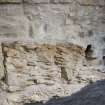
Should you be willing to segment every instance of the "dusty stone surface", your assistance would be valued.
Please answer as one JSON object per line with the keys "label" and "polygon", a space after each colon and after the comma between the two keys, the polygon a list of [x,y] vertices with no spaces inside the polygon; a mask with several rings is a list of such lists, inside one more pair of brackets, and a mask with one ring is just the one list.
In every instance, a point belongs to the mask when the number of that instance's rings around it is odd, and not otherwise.
{"label": "dusty stone surface", "polygon": [[96,82],[96,81],[101,79],[105,79],[104,69],[102,68],[103,66],[104,65],[99,63],[103,61],[98,60],[100,59],[87,60],[85,56],[85,50],[84,48],[77,45],[63,43],[63,44],[50,45],[46,44],[29,43],[21,42],[16,42],[12,43],[3,43],[1,47],[2,47],[2,52],[4,57],[4,61],[5,67],[4,65],[5,76],[6,80],[1,80],[1,89],[3,89],[6,95],[4,101],[7,100],[9,104],[6,105],[18,105],[33,102],[47,102],[50,98],[55,97],[62,97],[69,96],[73,93],[77,92],[78,91],[83,87],[89,84]]}
{"label": "dusty stone surface", "polygon": [[29,30],[28,27],[28,21],[26,17],[24,17],[23,13],[23,9],[22,5],[15,4],[13,5],[11,4],[7,5],[9,4],[5,5],[4,4],[0,6],[0,36],[2,39],[5,35],[5,38],[9,39],[9,38],[13,39],[11,38],[20,38],[25,37],[27,38],[29,34],[28,31]]}
{"label": "dusty stone surface", "polygon": [[21,0],[0,0],[0,3],[21,3],[23,1]]}
{"label": "dusty stone surface", "polygon": [[[0,100],[0,105],[27,105],[28,103],[36,105],[43,105],[37,102],[43,102],[48,105],[56,104],[62,105],[66,105],[66,103],[72,105],[87,105],[88,101],[90,104],[88,105],[94,105],[94,103],[90,103],[89,100],[83,102],[79,101],[81,99],[80,94],[84,96],[86,91],[86,98],[92,100],[94,96],[96,100],[98,96],[96,95],[98,94],[103,97],[104,93],[102,86],[104,87],[104,83],[100,81],[100,86],[96,84],[91,87],[93,87],[92,91],[90,88],[82,92],[81,88],[93,84],[99,80],[105,79],[105,0],[0,0]],[[62,101],[57,97],[64,97],[68,99],[63,101]],[[58,99],[57,103],[53,103],[50,99]],[[91,94],[94,89],[96,89],[97,93],[93,92],[94,95]],[[104,100],[100,100],[99,105],[103,102],[104,104]],[[72,101],[72,98],[67,98],[68,96],[73,97]],[[78,93],[78,91],[81,90],[78,96]],[[77,95],[71,96],[75,93]],[[77,103],[73,101],[77,100]]]}
{"label": "dusty stone surface", "polygon": [[61,98],[57,97],[51,98],[48,102],[44,103],[40,102],[41,103],[26,103],[23,105],[89,105],[87,104],[92,105],[104,105],[105,103],[104,96],[105,96],[104,92],[105,94],[105,80],[101,81],[99,81],[95,83],[85,87],[81,89],[82,90],[70,96]]}
{"label": "dusty stone surface", "polygon": [[88,0],[90,1],[82,0],[22,0],[24,1],[16,0],[11,0],[9,1],[1,0],[1,2],[5,2],[0,4],[0,41],[8,40],[24,40],[26,41],[31,40],[40,44],[41,43],[54,44],[59,43],[63,43],[68,42],[66,43],[71,43],[82,46],[85,48],[90,44],[94,47],[94,52],[93,56],[102,58],[102,52],[103,54],[105,48],[103,47],[105,46],[104,39],[105,29],[104,31],[105,24],[105,20],[104,18],[105,14],[104,12],[105,8],[104,4],[105,6],[104,0],[98,1],[100,0]]}

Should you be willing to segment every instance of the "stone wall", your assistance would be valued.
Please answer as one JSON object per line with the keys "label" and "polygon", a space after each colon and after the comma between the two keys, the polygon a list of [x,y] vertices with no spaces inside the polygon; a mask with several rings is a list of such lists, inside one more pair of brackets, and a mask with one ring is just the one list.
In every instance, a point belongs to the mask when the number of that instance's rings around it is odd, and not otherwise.
{"label": "stone wall", "polygon": [[[100,56],[104,47],[105,43],[104,42],[104,37],[105,29],[104,31],[105,21],[105,11],[104,13],[105,7],[105,2],[104,0],[98,1],[100,0],[87,0],[89,1],[83,0],[0,0],[0,40],[3,41],[5,40],[10,41],[17,40],[32,41],[40,43],[49,43],[53,44],[58,43],[62,43],[66,42],[76,44],[85,47],[85,49],[88,44],[92,44],[95,50],[95,55],[93,56]],[[100,46],[96,46],[99,45],[100,43]]]}
{"label": "stone wall", "polygon": [[89,84],[96,82],[98,80],[105,79],[105,18],[105,0],[0,0],[0,96],[1,100],[0,101],[0,105],[24,105],[25,103],[47,101],[53,97],[60,97],[69,96],[73,93],[77,92],[83,87]]}

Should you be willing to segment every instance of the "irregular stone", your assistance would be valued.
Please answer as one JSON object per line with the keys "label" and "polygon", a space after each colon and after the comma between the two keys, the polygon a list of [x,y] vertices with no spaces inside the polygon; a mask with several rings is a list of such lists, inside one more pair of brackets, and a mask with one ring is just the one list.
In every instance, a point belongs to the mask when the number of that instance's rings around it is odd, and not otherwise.
{"label": "irregular stone", "polygon": [[[100,65],[98,60],[94,61],[88,61],[85,57],[85,50],[83,47],[71,44],[55,44],[57,45],[40,44],[20,42],[15,42],[13,43],[3,43],[3,48],[6,54],[6,59],[5,57],[6,62],[7,78],[6,84],[7,82],[8,86],[6,89],[9,92],[7,96],[9,102],[18,105],[29,102],[37,102],[46,101],[53,97],[54,96],[58,96],[62,97],[70,95],[74,92],[78,91],[78,89],[80,89],[85,85],[88,83],[93,83],[98,80],[103,79],[105,79],[105,74],[97,70],[102,68],[98,67]],[[80,86],[77,88],[75,87]]]}
{"label": "irregular stone", "polygon": [[[32,47],[31,49],[27,49],[29,48],[27,44],[18,44],[13,43],[13,45],[9,44],[5,45],[4,49],[6,49],[6,52],[8,57],[6,60],[6,66],[8,74],[8,81],[7,81],[10,88],[9,89],[13,91],[20,90],[24,87],[35,84],[40,84],[53,85],[56,83],[58,83],[62,80],[60,79],[64,79],[64,81],[68,81],[71,80],[72,82],[73,71],[75,68],[75,66],[80,58],[82,53],[83,53],[83,49],[77,46],[76,45],[73,49],[73,45],[59,45],[55,46],[45,45],[36,45],[38,46],[31,44],[32,45],[28,45]],[[29,70],[31,71],[29,74]],[[62,76],[65,75],[66,77]],[[31,64],[29,63],[30,61],[31,63]],[[66,75],[64,73],[65,71]],[[74,55],[74,59],[73,57]],[[20,53],[21,52],[23,53]],[[72,53],[69,53],[70,52]]]}
{"label": "irregular stone", "polygon": [[11,102],[17,102],[17,103],[21,102],[22,104],[22,99],[21,101],[22,98],[20,94],[14,93],[10,94],[12,93],[8,93],[7,96],[8,96],[8,100]]}
{"label": "irregular stone", "polygon": [[[33,6],[29,5],[25,5],[25,13],[28,18],[29,18],[31,27],[30,34],[34,39],[35,42],[40,42],[44,43],[43,42],[47,43],[47,42],[49,43],[54,42],[52,43],[56,42],[60,42],[63,41],[63,43],[66,39],[66,35],[65,37],[64,32],[63,26],[65,21],[65,16],[64,12],[68,11],[69,7],[70,6],[64,6],[58,5],[56,8],[56,5],[51,5],[45,4],[44,6],[43,4],[43,8],[41,5],[34,6],[33,4]],[[42,35],[41,36],[41,37],[38,36]]]}
{"label": "irregular stone", "polygon": [[0,99],[1,97],[0,101],[0,105],[9,105],[7,99],[7,93],[0,88]]}

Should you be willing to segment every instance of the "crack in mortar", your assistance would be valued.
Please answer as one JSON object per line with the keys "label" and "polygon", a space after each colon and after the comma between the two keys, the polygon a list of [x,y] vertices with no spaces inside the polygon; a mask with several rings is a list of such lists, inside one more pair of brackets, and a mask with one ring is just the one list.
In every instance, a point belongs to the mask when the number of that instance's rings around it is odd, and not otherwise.
{"label": "crack in mortar", "polygon": [[8,81],[7,83],[8,77],[7,73],[6,60],[7,54],[4,48],[4,46],[5,48],[4,43],[1,44],[2,50],[3,60],[4,72],[4,76],[2,80],[4,83],[8,85]]}

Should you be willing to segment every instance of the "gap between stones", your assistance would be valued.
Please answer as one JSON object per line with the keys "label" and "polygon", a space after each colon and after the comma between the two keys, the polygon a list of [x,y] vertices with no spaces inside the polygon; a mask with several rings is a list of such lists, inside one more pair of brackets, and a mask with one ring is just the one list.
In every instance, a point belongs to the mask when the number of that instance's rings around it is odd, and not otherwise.
{"label": "gap between stones", "polygon": [[3,76],[2,80],[7,86],[8,84],[7,79],[8,79],[7,75],[8,77],[7,73],[6,60],[7,54],[4,48],[5,47],[4,43],[1,44],[2,50],[3,61],[4,71],[4,78]]}

